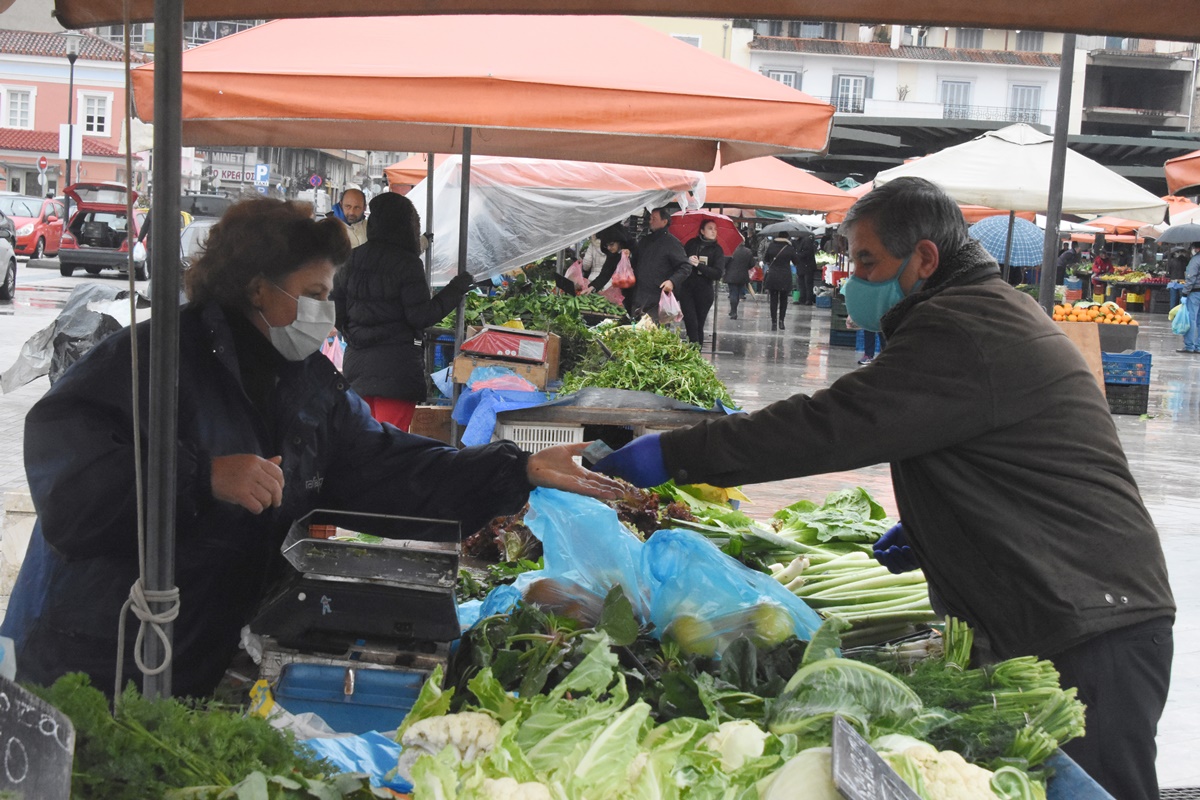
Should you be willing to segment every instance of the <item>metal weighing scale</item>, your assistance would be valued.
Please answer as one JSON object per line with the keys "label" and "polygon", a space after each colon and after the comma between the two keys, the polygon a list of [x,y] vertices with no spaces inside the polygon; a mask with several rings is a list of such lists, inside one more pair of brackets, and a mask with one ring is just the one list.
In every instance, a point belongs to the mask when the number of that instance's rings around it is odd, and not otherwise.
{"label": "metal weighing scale", "polygon": [[[458,522],[316,509],[293,524],[281,550],[294,571],[286,575],[267,596],[249,628],[264,641],[259,676],[275,686],[275,696],[290,713],[317,712],[338,731],[392,730],[399,724],[431,671],[448,660],[449,644],[460,636],[455,597],[459,558],[460,531]],[[379,544],[319,537],[366,534],[384,539]]]}

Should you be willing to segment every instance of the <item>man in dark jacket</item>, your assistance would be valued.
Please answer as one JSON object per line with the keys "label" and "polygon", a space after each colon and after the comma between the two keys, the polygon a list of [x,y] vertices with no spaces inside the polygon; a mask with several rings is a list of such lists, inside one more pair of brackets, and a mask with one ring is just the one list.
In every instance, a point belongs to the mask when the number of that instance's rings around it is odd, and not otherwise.
{"label": "man in dark jacket", "polygon": [[894,571],[922,567],[936,608],[973,625],[980,662],[1031,654],[1050,659],[1087,707],[1087,734],[1064,749],[1117,798],[1157,798],[1154,737],[1169,685],[1175,605],[1157,532],[1139,494],[1103,395],[1080,352],[1032,299],[1004,284],[995,261],[970,237],[957,204],[929,181],[902,177],[874,190],[851,208],[842,227],[849,236],[856,271],[844,289],[850,315],[862,327],[883,332],[889,343],[869,367],[846,374],[826,390],[790,398],[753,413],[637,439],[598,464],[596,468],[650,486],[667,480],[727,486],[849,470],[889,461],[902,524],[877,545],[877,557]]}
{"label": "man in dark jacket", "polygon": [[730,318],[736,320],[738,307],[741,299],[745,297],[754,254],[744,241],[737,246],[727,261],[725,267],[724,280],[729,288]]}
{"label": "man in dark jacket", "polygon": [[674,292],[687,279],[698,259],[687,255],[682,243],[668,231],[671,212],[669,206],[652,210],[649,219],[650,232],[638,240],[634,268],[637,281],[633,289],[631,309],[635,321],[645,313],[658,323],[658,305],[662,292]]}
{"label": "man in dark jacket", "polygon": [[347,265],[339,271],[335,284],[336,326],[348,342],[342,369],[355,391],[365,399],[376,419],[408,431],[416,405],[426,399],[427,392],[423,332],[453,310],[474,279],[467,273],[458,274],[432,298],[420,257],[419,218],[413,204],[402,194],[387,192],[371,200],[367,242],[355,248]]}
{"label": "man in dark jacket", "polygon": [[817,271],[816,252],[816,243],[812,233],[802,233],[798,238],[795,244],[797,259],[796,265],[799,295],[798,305],[815,305],[814,282]]}

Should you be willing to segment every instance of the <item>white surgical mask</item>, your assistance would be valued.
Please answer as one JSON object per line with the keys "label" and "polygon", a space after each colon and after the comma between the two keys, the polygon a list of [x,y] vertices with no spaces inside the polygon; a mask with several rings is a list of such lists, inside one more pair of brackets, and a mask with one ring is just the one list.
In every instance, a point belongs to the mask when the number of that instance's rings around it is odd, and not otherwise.
{"label": "white surgical mask", "polygon": [[[267,322],[270,340],[283,357],[290,361],[301,361],[319,350],[334,327],[335,319],[335,304],[329,300],[323,301],[304,296],[294,297],[272,282],[274,287],[298,302],[296,319],[287,326],[276,327]],[[266,322],[266,318],[260,310],[260,314]]]}

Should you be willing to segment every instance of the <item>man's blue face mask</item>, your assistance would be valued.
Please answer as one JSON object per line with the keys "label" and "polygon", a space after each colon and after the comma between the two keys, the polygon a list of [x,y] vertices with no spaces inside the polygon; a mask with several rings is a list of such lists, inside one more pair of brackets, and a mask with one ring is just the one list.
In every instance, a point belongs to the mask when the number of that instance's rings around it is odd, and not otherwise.
{"label": "man's blue face mask", "polygon": [[[900,284],[900,280],[912,257],[911,252],[901,264],[894,277],[886,281],[872,282],[856,276],[851,276],[844,284],[841,291],[845,298],[848,314],[854,323],[867,330],[877,332],[881,331],[881,319],[889,310],[906,297],[905,293]],[[913,286],[913,291],[917,291],[924,281],[919,279]]]}

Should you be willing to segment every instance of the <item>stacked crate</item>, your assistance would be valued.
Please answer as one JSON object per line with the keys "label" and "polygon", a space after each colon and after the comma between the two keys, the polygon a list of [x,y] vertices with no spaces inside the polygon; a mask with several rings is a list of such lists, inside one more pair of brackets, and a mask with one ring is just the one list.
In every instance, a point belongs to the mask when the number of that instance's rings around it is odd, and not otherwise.
{"label": "stacked crate", "polygon": [[1112,414],[1144,415],[1148,408],[1149,387],[1151,366],[1151,353],[1144,351],[1135,351],[1130,353],[1102,353],[1102,363],[1105,382],[1105,393]]}

